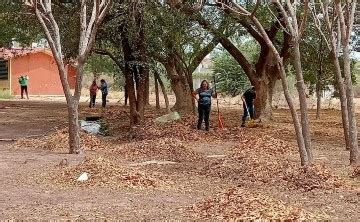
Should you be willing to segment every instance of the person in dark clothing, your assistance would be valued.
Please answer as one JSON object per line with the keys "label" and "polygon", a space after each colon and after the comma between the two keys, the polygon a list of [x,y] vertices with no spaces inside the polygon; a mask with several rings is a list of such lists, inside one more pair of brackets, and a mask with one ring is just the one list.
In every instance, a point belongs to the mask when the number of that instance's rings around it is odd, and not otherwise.
{"label": "person in dark clothing", "polygon": [[250,118],[253,119],[255,115],[254,105],[254,101],[256,98],[256,91],[254,86],[253,85],[250,89],[246,90],[244,94],[242,95],[243,105],[244,114],[243,114],[241,127],[245,127],[245,121],[249,114],[250,116]]}
{"label": "person in dark clothing", "polygon": [[28,92],[27,88],[28,84],[29,77],[26,75],[24,76],[20,76],[19,79],[19,83],[21,87],[21,99],[24,99],[24,91],[28,100],[29,99]]}
{"label": "person in dark clothing", "polygon": [[108,86],[105,80],[103,79],[101,79],[100,82],[101,83],[100,87],[97,87],[101,90],[102,94],[102,107],[106,107],[106,98],[108,94]]}
{"label": "person in dark clothing", "polygon": [[93,80],[92,84],[89,89],[90,93],[90,101],[89,106],[90,108],[94,108],[95,107],[96,95],[98,90],[98,86],[97,85],[96,80]]}
{"label": "person in dark clothing", "polygon": [[[193,97],[198,101],[198,112],[199,116],[198,120],[197,129],[201,129],[202,123],[204,120],[205,122],[205,130],[209,132],[209,120],[211,108],[211,97],[216,98],[217,98],[217,93],[212,90],[209,86],[209,83],[205,80],[204,79],[201,83],[200,88],[199,88],[195,91],[192,93]],[[195,96],[198,95],[199,99]]]}

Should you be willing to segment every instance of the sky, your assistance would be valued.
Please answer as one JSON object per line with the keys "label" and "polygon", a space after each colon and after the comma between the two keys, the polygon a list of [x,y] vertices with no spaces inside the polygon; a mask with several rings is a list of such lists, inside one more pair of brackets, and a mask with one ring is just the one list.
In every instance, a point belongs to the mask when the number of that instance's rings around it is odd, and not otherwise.
{"label": "sky", "polygon": [[353,52],[352,54],[352,58],[353,58],[358,61],[360,61],[360,52]]}

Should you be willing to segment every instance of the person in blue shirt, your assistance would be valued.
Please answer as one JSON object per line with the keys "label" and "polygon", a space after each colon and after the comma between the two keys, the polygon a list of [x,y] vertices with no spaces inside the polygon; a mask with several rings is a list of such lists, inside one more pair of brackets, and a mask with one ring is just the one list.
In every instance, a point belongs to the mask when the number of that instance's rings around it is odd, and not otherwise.
{"label": "person in blue shirt", "polygon": [[[195,91],[192,93],[193,97],[198,101],[198,112],[199,116],[198,120],[197,129],[201,130],[202,122],[205,121],[205,130],[209,132],[209,120],[211,108],[211,97],[216,98],[217,98],[217,93],[212,90],[209,86],[209,84],[207,80],[203,80],[201,83],[200,88],[199,88]],[[199,98],[196,97],[197,94]]]}
{"label": "person in blue shirt", "polygon": [[105,80],[103,79],[101,79],[100,82],[101,84],[99,88],[101,90],[102,94],[102,107],[105,107],[106,105],[106,98],[108,94],[108,86]]}

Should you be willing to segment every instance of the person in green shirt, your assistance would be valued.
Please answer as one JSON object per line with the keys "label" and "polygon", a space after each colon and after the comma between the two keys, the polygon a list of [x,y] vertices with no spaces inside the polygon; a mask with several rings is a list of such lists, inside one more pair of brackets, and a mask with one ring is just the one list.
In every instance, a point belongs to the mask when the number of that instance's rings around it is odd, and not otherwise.
{"label": "person in green shirt", "polygon": [[28,84],[29,77],[26,75],[24,76],[20,76],[19,78],[19,82],[21,89],[21,99],[24,99],[24,91],[25,91],[27,99],[29,99],[28,92],[27,88]]}

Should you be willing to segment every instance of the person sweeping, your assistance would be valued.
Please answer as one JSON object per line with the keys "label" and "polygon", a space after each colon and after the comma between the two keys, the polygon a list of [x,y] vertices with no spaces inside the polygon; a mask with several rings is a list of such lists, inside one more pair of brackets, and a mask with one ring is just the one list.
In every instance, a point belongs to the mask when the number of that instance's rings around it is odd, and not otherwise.
{"label": "person sweeping", "polygon": [[[200,88],[199,88],[195,91],[192,93],[193,97],[198,101],[198,120],[197,129],[200,130],[202,126],[202,122],[205,121],[205,130],[209,132],[209,125],[210,127],[209,120],[211,108],[211,97],[216,98],[217,98],[217,93],[212,90],[209,86],[209,84],[207,80],[203,80],[201,83]],[[197,94],[199,98],[196,97]]]}
{"label": "person sweeping", "polygon": [[245,127],[245,123],[248,116],[250,115],[250,119],[254,119],[255,113],[254,106],[254,102],[256,98],[256,91],[254,86],[251,87],[251,88],[245,91],[241,98],[243,102],[243,107],[244,113],[242,117],[242,122],[241,127]]}

